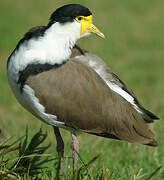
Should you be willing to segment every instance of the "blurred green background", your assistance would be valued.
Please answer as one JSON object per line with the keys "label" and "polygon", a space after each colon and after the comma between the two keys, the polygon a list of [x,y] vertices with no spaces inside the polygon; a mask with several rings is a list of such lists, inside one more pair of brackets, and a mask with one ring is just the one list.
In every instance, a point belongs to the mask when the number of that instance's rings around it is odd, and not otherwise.
{"label": "blurred green background", "polygon": [[[129,144],[125,142],[120,142],[108,139],[105,139],[90,135],[83,134],[79,137],[81,146],[80,154],[85,160],[99,153],[103,153],[95,165],[92,170],[100,167],[104,164],[109,170],[114,172],[115,177],[125,179],[135,176],[140,169],[145,173],[150,173],[154,169],[163,164],[164,158],[164,124],[163,120],[164,114],[164,101],[163,97],[164,89],[164,34],[164,0],[153,0],[109,0],[94,1],[80,0],[62,0],[58,1],[52,0],[43,1],[37,0],[20,1],[16,0],[1,0],[0,3],[0,126],[6,138],[11,136],[18,137],[23,136],[27,125],[31,134],[35,132],[41,127],[48,131],[48,141],[53,143],[50,150],[52,154],[56,154],[55,146],[56,142],[54,137],[52,128],[38,120],[20,106],[13,95],[8,84],[6,74],[6,68],[7,58],[15,47],[17,43],[27,30],[33,26],[42,25],[46,25],[50,15],[56,8],[68,3],[79,3],[88,7],[93,12],[94,18],[94,23],[106,36],[106,40],[102,40],[94,35],[83,39],[77,43],[101,57],[112,70],[133,89],[144,106],[158,115],[161,119],[152,126],[156,134],[156,138],[159,143],[159,148],[150,148],[140,145]],[[66,145],[65,151],[65,155],[71,155],[71,148],[70,150],[71,138],[68,132],[62,131]],[[159,179],[164,179],[164,174],[160,173]]]}

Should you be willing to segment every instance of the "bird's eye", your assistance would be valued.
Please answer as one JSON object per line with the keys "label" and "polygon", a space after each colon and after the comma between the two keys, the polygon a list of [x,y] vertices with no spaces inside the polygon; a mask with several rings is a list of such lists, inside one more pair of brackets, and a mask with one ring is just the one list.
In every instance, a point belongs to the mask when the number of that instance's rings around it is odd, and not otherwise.
{"label": "bird's eye", "polygon": [[78,20],[81,21],[82,19],[82,17],[78,17]]}
{"label": "bird's eye", "polygon": [[74,19],[78,22],[80,22],[85,18],[83,16],[79,16]]}
{"label": "bird's eye", "polygon": [[81,16],[77,18],[80,22],[83,18]]}

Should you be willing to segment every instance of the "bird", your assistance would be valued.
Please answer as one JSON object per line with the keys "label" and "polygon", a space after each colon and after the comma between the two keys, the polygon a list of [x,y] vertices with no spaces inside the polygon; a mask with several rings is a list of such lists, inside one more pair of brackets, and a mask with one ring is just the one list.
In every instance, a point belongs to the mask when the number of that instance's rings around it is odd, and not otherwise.
{"label": "bird", "polygon": [[20,104],[37,118],[54,128],[54,132],[57,143],[57,151],[60,158],[64,157],[64,142],[60,132],[60,128],[67,130],[71,133],[73,152],[73,167],[77,169],[78,163],[79,142],[77,137],[78,133],[85,133],[111,139],[127,141],[131,143],[137,143],[155,147],[159,145],[154,138],[155,134],[149,128],[148,123],[152,123],[159,118],[154,114],[143,107],[132,90],[113,72],[107,66],[101,58],[79,46],[75,43],[80,39],[91,34],[97,35],[102,38],[106,37],[93,23],[93,13],[86,7],[79,4],[67,4],[56,9],[51,15],[48,24],[44,26],[39,26],[31,28],[18,43],[16,47],[8,58],[7,67],[7,73],[8,81],[13,92]]}

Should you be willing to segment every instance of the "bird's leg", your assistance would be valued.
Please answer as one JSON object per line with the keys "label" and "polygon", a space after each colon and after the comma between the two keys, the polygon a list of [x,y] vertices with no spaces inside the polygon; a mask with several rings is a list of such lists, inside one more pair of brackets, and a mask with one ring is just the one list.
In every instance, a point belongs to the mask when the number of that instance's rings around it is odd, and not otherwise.
{"label": "bird's leg", "polygon": [[56,149],[57,149],[58,154],[59,158],[59,161],[57,167],[56,178],[57,180],[61,179],[59,178],[61,167],[61,158],[65,157],[64,156],[64,143],[58,127],[53,127],[54,129],[54,133],[56,137],[57,145]]}
{"label": "bird's leg", "polygon": [[56,147],[59,157],[59,158],[63,158],[64,156],[64,143],[61,135],[58,127],[53,127],[54,129],[54,133],[56,137],[57,145],[57,147]]}
{"label": "bird's leg", "polygon": [[76,134],[75,133],[71,133],[72,138],[72,142],[73,154],[73,164],[74,170],[77,170],[78,168],[78,158],[79,146],[79,142]]}

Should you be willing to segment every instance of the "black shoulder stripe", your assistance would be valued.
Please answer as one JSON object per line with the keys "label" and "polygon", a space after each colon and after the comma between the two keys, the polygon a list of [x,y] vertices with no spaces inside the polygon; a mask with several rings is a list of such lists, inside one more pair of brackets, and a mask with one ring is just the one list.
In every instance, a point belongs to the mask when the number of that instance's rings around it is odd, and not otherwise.
{"label": "black shoulder stripe", "polygon": [[7,64],[7,68],[11,57],[14,53],[14,52],[18,50],[21,44],[25,43],[24,42],[29,40],[33,38],[38,38],[43,36],[45,31],[47,28],[46,26],[35,26],[37,27],[32,27],[29,31],[25,33],[24,37],[19,41],[16,47],[11,54],[8,59]]}
{"label": "black shoulder stripe", "polygon": [[23,90],[23,86],[24,86],[26,81],[29,76],[31,76],[39,74],[39,73],[53,69],[59,68],[61,66],[67,62],[63,62],[62,64],[56,64],[52,65],[47,63],[45,64],[29,64],[24,70],[20,71],[19,72],[19,78],[17,84],[20,84],[20,88],[21,94]]}

